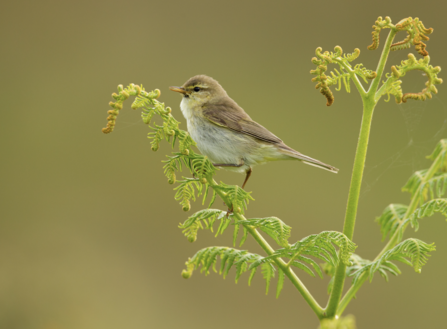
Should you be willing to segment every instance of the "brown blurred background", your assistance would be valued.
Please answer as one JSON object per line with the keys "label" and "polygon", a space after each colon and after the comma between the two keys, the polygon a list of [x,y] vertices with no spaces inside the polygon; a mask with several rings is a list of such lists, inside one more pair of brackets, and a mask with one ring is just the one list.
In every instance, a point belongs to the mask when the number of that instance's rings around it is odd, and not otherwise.
{"label": "brown blurred background", "polygon": [[[225,280],[215,274],[206,277],[197,272],[187,281],[180,276],[185,260],[206,245],[231,245],[231,233],[216,238],[208,231],[200,232],[197,242],[190,244],[176,226],[203,206],[195,202],[190,213],[183,213],[163,175],[161,162],[171,150],[165,142],[157,153],[152,152],[140,114],[131,110],[129,101],[119,117],[114,133],[102,135],[111,94],[118,84],[141,83],[148,89],[161,88],[163,102],[172,107],[175,117],[184,121],[179,110],[180,96],[167,90],[169,85],[179,85],[195,74],[206,74],[218,79],[228,92],[250,115],[297,150],[340,168],[338,176],[297,163],[278,162],[256,168],[248,186],[256,200],[249,205],[248,217],[277,216],[293,227],[291,242],[324,230],[341,230],[361,116],[361,100],[352,84],[352,93],[336,92],[334,105],[329,108],[310,80],[315,47],[331,50],[338,44],[348,53],[357,47],[363,52],[356,62],[374,70],[381,52],[365,49],[371,42],[371,27],[378,16],[390,16],[394,23],[407,16],[418,17],[434,31],[428,44],[432,64],[446,67],[445,1],[319,1],[169,1],[16,1],[1,4],[1,125],[0,329],[195,328],[317,328],[316,317],[289,281],[278,300],[273,289],[267,297],[260,273],[249,288],[246,274],[235,286],[233,273]],[[389,203],[407,203],[410,196],[399,191],[413,171],[429,167],[428,156],[440,138],[447,138],[447,92],[442,84],[433,100],[398,105],[381,101],[375,112],[355,235],[359,255],[371,260],[384,247],[375,219]],[[378,277],[363,287],[345,312],[355,314],[359,328],[431,328],[445,322],[447,227],[441,215],[422,221],[419,233],[406,232],[438,247],[420,275],[402,264],[403,275],[387,282]],[[323,280],[297,272],[321,304],[325,306],[327,277]],[[417,91],[423,88],[424,77],[416,71],[404,78],[404,90]],[[241,184],[244,176],[219,170],[217,178],[229,184]],[[398,64],[413,49],[391,53],[389,63]],[[249,238],[244,248],[263,254],[261,249]]]}

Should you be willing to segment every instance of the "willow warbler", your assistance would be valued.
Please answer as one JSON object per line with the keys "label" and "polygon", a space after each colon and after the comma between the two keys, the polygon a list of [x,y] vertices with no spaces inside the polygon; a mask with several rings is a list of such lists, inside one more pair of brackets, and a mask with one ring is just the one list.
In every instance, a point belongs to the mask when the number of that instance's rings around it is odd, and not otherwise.
{"label": "willow warbler", "polygon": [[212,161],[215,166],[220,167],[246,174],[242,188],[244,188],[252,172],[252,167],[269,161],[284,160],[299,160],[306,164],[337,173],[339,169],[302,154],[291,148],[267,129],[251,119],[249,115],[232,99],[218,82],[212,78],[205,75],[198,75],[191,78],[180,87],[170,87],[170,90],[181,93],[183,97],[180,105],[182,113],[187,121],[187,129],[193,139],[197,144],[198,149]]}

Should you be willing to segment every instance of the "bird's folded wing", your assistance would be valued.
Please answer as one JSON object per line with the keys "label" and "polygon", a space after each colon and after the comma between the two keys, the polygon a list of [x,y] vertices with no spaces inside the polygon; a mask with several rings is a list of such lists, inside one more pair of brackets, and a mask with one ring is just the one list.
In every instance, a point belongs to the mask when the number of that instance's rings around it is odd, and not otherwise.
{"label": "bird's folded wing", "polygon": [[267,129],[254,121],[240,108],[236,111],[228,108],[228,106],[220,105],[208,105],[203,110],[204,116],[212,123],[250,136],[263,141],[274,144],[281,144],[282,140],[273,134]]}

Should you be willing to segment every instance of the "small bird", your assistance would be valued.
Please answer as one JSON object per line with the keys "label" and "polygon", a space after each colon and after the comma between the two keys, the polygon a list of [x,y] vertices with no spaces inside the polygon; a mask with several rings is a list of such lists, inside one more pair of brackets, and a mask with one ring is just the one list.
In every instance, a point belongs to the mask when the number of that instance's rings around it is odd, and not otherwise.
{"label": "small bird", "polygon": [[306,164],[337,173],[339,169],[302,154],[291,148],[267,129],[256,122],[233,100],[216,80],[206,75],[198,75],[191,78],[180,87],[169,87],[170,90],[181,93],[183,97],[180,106],[182,112],[187,122],[187,129],[202,154],[208,156],[215,167],[223,167],[227,169],[246,174],[242,188],[244,188],[252,172],[252,166],[276,160],[299,160]]}

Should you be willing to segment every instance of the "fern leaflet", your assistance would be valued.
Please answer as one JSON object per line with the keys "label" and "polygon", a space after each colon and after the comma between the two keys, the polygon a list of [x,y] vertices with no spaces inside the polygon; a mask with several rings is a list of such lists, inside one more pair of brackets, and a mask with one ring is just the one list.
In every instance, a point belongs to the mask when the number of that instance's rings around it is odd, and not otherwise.
{"label": "fern leaflet", "polygon": [[417,232],[419,228],[419,224],[418,220],[425,217],[429,217],[436,213],[440,213],[446,217],[447,217],[447,199],[434,199],[424,204],[413,212],[408,219],[404,220],[406,224],[408,221]]}
{"label": "fern leaflet", "polygon": [[401,273],[398,267],[390,261],[394,260],[402,262],[414,268],[416,272],[421,273],[421,268],[427,261],[429,256],[428,253],[435,250],[434,244],[429,244],[417,239],[411,238],[405,240],[386,252],[377,260],[361,267],[351,274],[353,277],[353,284],[355,285],[360,277],[364,273],[369,273],[369,277],[371,282],[375,272],[377,271],[387,279],[386,270],[394,275],[397,275]]}
{"label": "fern leaflet", "polygon": [[[356,247],[354,243],[348,239],[345,235],[339,232],[331,231],[324,231],[323,233],[311,235],[295,243],[287,248],[283,248],[275,251],[274,255],[259,259],[250,266],[257,266],[264,262],[268,262],[277,257],[285,257],[290,258],[289,265],[300,268],[310,275],[315,276],[314,270],[322,278],[322,271],[319,264],[315,261],[307,256],[315,257],[335,267],[338,265],[339,260],[348,265],[350,256]],[[335,249],[334,245],[339,246],[339,252]],[[311,269],[308,265],[309,265],[313,268]]]}
{"label": "fern leaflet", "polygon": [[218,185],[211,186],[213,189],[222,191],[227,197],[230,201],[234,212],[244,213],[244,209],[247,209],[247,205],[250,200],[254,200],[252,196],[251,197],[251,192],[247,192],[243,189],[236,185],[227,185],[222,182]]}
{"label": "fern leaflet", "polygon": [[408,208],[408,206],[400,204],[392,204],[387,206],[380,217],[376,218],[376,221],[379,223],[382,235],[382,242],[386,238],[389,233],[391,237],[395,233],[397,229],[401,228],[400,224],[402,224],[404,220],[404,216]]}
{"label": "fern leaflet", "polygon": [[286,225],[283,221],[276,217],[266,217],[268,218],[250,219],[243,221],[239,221],[238,223],[244,226],[250,226],[254,228],[259,228],[273,238],[280,246],[284,247],[288,247],[288,241],[287,241],[290,236],[291,232],[291,227]]}
{"label": "fern leaflet", "polygon": [[229,225],[232,219],[232,216],[227,217],[226,212],[221,210],[215,209],[205,209],[195,213],[187,219],[184,223],[179,225],[179,228],[183,230],[182,232],[188,239],[188,241],[193,242],[197,239],[197,233],[199,229],[208,229],[213,233],[213,226],[215,222],[220,220],[220,224],[216,233],[216,237],[219,233],[222,234]]}
{"label": "fern leaflet", "polygon": [[[205,272],[206,275],[210,273],[210,268],[217,272],[216,266],[218,257],[221,258],[219,273],[225,278],[233,266],[236,270],[236,276],[235,281],[237,283],[241,275],[250,270],[249,282],[249,286],[258,266],[253,267],[251,265],[263,257],[259,255],[247,252],[248,251],[225,247],[209,247],[200,250],[191,258],[186,263],[186,268],[182,273],[183,278],[189,278],[193,272],[201,267],[201,272]],[[274,262],[272,260],[259,263],[263,277],[266,281],[266,294],[268,292],[271,279],[275,277],[275,271]],[[282,288],[284,279],[284,274],[279,274],[279,281],[277,286],[278,290],[277,295],[278,297]]]}

